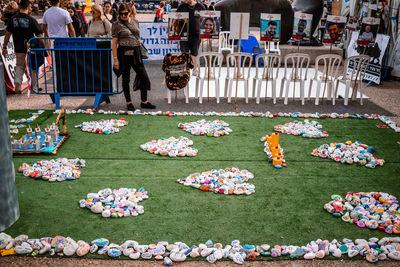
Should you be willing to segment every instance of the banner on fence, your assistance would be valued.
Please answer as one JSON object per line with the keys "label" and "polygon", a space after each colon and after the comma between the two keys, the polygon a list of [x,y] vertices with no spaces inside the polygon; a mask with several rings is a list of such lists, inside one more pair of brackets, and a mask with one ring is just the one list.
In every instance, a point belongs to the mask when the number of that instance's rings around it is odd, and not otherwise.
{"label": "banner on fence", "polygon": [[140,26],[141,40],[148,50],[149,56],[149,60],[163,60],[165,55],[169,53],[173,53],[179,51],[177,47],[177,42],[169,41],[168,38],[168,23],[162,23],[144,22],[139,24]]}
{"label": "banner on fence", "polygon": [[[365,49],[365,54],[371,57],[368,69],[367,69],[364,80],[373,82],[377,84],[380,84],[381,73],[383,57],[384,55],[390,39],[390,35],[377,34],[374,45],[370,46]],[[354,31],[348,49],[348,57],[362,55],[364,50],[364,46],[357,44],[358,36],[360,31]],[[353,63],[351,61],[347,69],[347,73],[350,73],[353,67]]]}
{"label": "banner on fence", "polygon": [[[7,74],[13,87],[14,87],[15,70],[16,62],[16,54],[14,50],[14,47],[12,35],[11,34],[9,41],[7,45],[7,55],[5,56],[1,55],[4,65]],[[0,36],[0,47],[3,47],[4,41],[4,36]],[[23,77],[23,82],[25,85],[28,81],[28,78],[26,74],[24,74]]]}

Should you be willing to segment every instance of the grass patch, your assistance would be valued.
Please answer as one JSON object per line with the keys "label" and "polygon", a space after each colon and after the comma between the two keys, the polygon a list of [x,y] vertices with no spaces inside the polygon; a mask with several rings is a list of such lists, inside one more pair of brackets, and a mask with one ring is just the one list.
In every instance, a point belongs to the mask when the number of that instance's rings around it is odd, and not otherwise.
{"label": "grass patch", "polygon": [[[189,244],[204,242],[208,239],[218,242],[227,243],[235,239],[250,243],[261,243],[302,245],[319,238],[329,239],[382,237],[386,235],[379,231],[359,228],[334,217],[323,210],[323,205],[336,193],[344,195],[348,191],[383,191],[400,197],[400,184],[398,178],[400,171],[400,160],[398,136],[392,129],[377,129],[375,120],[329,119],[318,120],[329,133],[329,137],[322,139],[309,139],[297,136],[281,135],[281,143],[289,167],[279,170],[267,163],[260,137],[273,131],[274,125],[290,122],[294,118],[257,118],[227,117],[222,119],[230,124],[233,131],[231,135],[217,138],[194,136],[178,128],[178,123],[198,120],[205,117],[124,116],[130,124],[121,128],[121,133],[110,135],[99,135],[83,132],[72,127],[84,121],[106,118],[118,118],[120,116],[73,114],[67,116],[68,129],[72,134],[55,155],[14,155],[15,168],[24,162],[31,163],[36,160],[58,157],[82,158],[87,160],[87,167],[83,169],[81,179],[69,182],[53,183],[25,178],[20,174],[16,174],[21,217],[6,233],[13,235],[25,233],[32,237],[62,235],[89,241],[99,237],[105,237],[117,243],[131,238],[141,243],[154,243],[161,240],[170,242],[183,241]],[[85,209],[80,209],[78,203],[87,193],[106,188],[143,187],[149,192],[150,199],[140,202],[145,208],[145,213],[137,217],[106,219]],[[179,178],[184,178],[190,173],[234,166],[252,171],[256,177],[250,182],[256,184],[256,193],[249,196],[228,196],[203,192],[174,182]],[[375,157],[386,159],[386,164],[373,170],[355,165],[346,165],[310,156],[311,151],[323,143],[348,141],[358,140],[376,148]],[[171,158],[158,156],[141,150],[138,145],[157,138],[183,135],[195,141],[193,147],[199,149],[199,156],[192,158]],[[56,116],[52,115],[40,124],[45,125],[55,120]],[[221,117],[208,117],[207,119],[221,119]]]}

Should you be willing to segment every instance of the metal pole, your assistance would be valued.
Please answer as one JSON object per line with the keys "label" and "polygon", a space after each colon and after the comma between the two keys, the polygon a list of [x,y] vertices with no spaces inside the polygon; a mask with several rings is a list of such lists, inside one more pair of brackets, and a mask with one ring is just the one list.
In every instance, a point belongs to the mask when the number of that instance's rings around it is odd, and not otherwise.
{"label": "metal pole", "polygon": [[[5,230],[18,220],[19,216],[20,216],[16,184],[15,183],[15,176],[14,165],[12,157],[11,143],[9,125],[5,86],[3,71],[0,71],[0,160],[1,158],[0,165],[0,232]],[[0,63],[0,69],[3,69],[3,63]]]}

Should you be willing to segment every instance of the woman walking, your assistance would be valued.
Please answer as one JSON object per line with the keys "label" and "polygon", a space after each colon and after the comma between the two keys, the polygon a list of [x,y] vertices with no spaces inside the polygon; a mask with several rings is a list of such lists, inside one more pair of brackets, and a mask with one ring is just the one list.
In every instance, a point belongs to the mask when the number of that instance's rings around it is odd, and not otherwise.
{"label": "woman walking", "polygon": [[105,17],[111,24],[115,22],[117,19],[116,11],[112,9],[112,5],[111,2],[107,1],[103,4],[104,15]]}
{"label": "woman walking", "polygon": [[136,77],[133,86],[133,91],[140,90],[141,94],[141,101],[140,108],[156,109],[156,106],[147,101],[147,92],[151,86],[149,78],[144,65],[140,50],[140,37],[139,22],[132,13],[132,8],[127,3],[122,3],[119,7],[119,18],[112,26],[112,49],[114,61],[114,69],[117,69],[122,75],[122,81],[123,89],[127,105],[127,109],[130,111],[134,111],[135,109],[131,99],[129,84],[130,82],[130,78],[131,68],[133,68],[136,73]]}
{"label": "woman walking", "polygon": [[110,37],[111,35],[111,23],[104,17],[102,8],[98,5],[96,4],[92,6],[91,11],[92,15],[92,19],[88,24],[88,37]]}

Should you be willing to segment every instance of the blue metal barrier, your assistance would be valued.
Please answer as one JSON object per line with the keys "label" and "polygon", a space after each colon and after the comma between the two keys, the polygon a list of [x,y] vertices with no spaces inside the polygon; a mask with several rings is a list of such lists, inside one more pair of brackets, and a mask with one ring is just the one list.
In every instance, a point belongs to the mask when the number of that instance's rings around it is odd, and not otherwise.
{"label": "blue metal barrier", "polygon": [[[102,38],[88,37],[86,38],[33,38],[29,40],[28,60],[31,78],[31,87],[33,92],[37,94],[48,94],[56,105],[56,109],[60,109],[60,96],[72,96],[95,95],[94,109],[96,108],[104,101],[110,103],[109,95],[118,94],[123,91],[118,89],[118,80],[112,69],[113,62],[111,42],[112,38]],[[43,39],[48,46],[44,48],[39,39]],[[37,89],[42,87],[42,91]]]}

